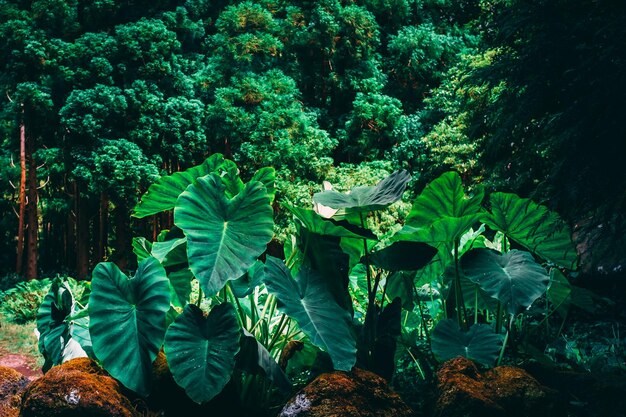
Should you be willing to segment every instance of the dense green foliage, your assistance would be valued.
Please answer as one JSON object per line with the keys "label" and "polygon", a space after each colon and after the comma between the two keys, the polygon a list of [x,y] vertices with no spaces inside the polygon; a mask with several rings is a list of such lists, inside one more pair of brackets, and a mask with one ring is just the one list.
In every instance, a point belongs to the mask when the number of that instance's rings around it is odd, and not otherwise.
{"label": "dense green foliage", "polygon": [[[4,41],[0,50],[0,135],[1,213],[1,269],[10,272],[15,264],[13,237],[18,234],[18,222],[9,213],[18,206],[20,125],[25,127],[27,169],[37,172],[28,179],[27,189],[39,188],[27,211],[39,237],[39,269],[75,271],[82,279],[98,261],[109,259],[124,265],[131,260],[129,226],[146,237],[172,225],[168,216],[129,223],[127,214],[142,192],[159,177],[197,164],[217,151],[238,162],[244,178],[264,165],[276,167],[280,192],[294,202],[313,191],[312,185],[334,175],[333,164],[366,171],[372,162],[386,164],[387,170],[406,168],[416,179],[414,190],[450,168],[460,172],[464,181],[482,180],[491,187],[547,199],[573,222],[597,213],[593,225],[607,219],[619,228],[626,179],[621,168],[625,154],[622,123],[624,80],[619,50],[623,36],[623,6],[613,2],[430,0],[360,1],[219,1],[95,2],[2,0],[0,32]],[[32,262],[30,251],[22,262]],[[28,235],[24,245],[37,236]]]}
{"label": "dense green foliage", "polygon": [[[142,397],[150,394],[153,381],[152,363],[163,348],[174,379],[196,403],[208,403],[230,384],[244,404],[263,412],[281,398],[275,392],[289,393],[294,369],[287,366],[294,353],[283,359],[290,343],[299,343],[298,372],[328,369],[348,371],[357,365],[391,380],[397,358],[407,353],[421,367],[431,367],[435,358],[441,361],[461,354],[489,366],[502,359],[509,338],[532,347],[526,336],[537,329],[516,324],[521,317],[533,318],[528,309],[551,288],[543,317],[582,305],[574,293],[583,291],[571,285],[557,266],[565,261],[570,269],[577,264],[566,225],[556,213],[514,194],[492,193],[490,211],[483,206],[484,190],[466,196],[458,173],[448,172],[431,182],[415,199],[403,228],[378,236],[365,224],[368,214],[386,209],[401,200],[411,176],[405,171],[396,171],[372,186],[354,186],[347,194],[328,189],[313,195],[314,210],[281,202],[293,216],[294,228],[282,260],[265,253],[273,235],[271,203],[274,187],[274,169],[262,168],[245,184],[231,161],[216,153],[199,166],[162,178],[135,208],[135,214],[152,206],[171,211],[170,195],[180,194],[173,205],[175,228],[162,232],[154,243],[140,237],[132,243],[140,263],[133,277],[126,276],[114,263],[102,262],[94,269],[91,291],[80,295],[66,280],[56,279],[37,314],[41,351],[46,359],[45,369],[80,355],[94,357],[115,378]],[[513,242],[528,248],[531,252],[511,248]],[[534,223],[523,231],[514,226]]]}

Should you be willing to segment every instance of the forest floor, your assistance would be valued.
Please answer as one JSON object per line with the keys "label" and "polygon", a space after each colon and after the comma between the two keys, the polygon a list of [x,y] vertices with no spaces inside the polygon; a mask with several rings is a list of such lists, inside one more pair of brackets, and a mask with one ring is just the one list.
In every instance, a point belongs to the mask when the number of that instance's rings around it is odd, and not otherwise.
{"label": "forest floor", "polygon": [[21,325],[10,323],[0,315],[0,366],[4,366],[15,369],[30,379],[36,379],[42,375],[41,368],[43,361],[42,356],[38,353],[37,342],[37,338],[34,332],[35,327],[35,323],[29,323]]}

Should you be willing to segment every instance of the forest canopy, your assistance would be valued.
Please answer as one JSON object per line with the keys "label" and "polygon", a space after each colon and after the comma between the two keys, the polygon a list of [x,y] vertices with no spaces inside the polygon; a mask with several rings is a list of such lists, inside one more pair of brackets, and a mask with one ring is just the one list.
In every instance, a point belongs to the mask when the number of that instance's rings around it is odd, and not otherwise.
{"label": "forest canopy", "polygon": [[276,167],[278,196],[302,201],[331,177],[347,190],[351,175],[374,182],[395,169],[407,169],[415,179],[410,185],[415,192],[446,170],[457,170],[468,186],[481,181],[490,188],[532,197],[560,211],[570,223],[583,222],[594,226],[610,220],[613,236],[622,235],[626,202],[626,129],[624,125],[626,79],[623,46],[626,41],[626,4],[608,0],[424,0],[218,1],[0,0],[0,193],[0,273],[15,272],[33,278],[40,272],[65,271],[83,279],[98,261],[132,262],[131,235],[146,235],[155,240],[159,230],[172,226],[171,214],[130,221],[131,208],[158,177],[192,167],[218,151],[237,162],[244,180],[263,165]]}

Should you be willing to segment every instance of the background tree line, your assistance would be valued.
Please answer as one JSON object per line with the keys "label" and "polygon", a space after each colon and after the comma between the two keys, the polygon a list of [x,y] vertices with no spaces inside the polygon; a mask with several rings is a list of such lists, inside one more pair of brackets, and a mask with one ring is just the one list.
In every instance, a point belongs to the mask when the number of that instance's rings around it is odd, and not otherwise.
{"label": "background tree line", "polygon": [[84,278],[94,264],[106,258],[124,265],[129,259],[132,233],[154,236],[172,223],[171,216],[131,222],[129,215],[138,197],[158,176],[195,165],[216,151],[237,160],[243,175],[270,164],[278,168],[280,192],[294,200],[333,173],[339,164],[361,173],[406,168],[419,178],[412,186],[417,189],[446,169],[457,169],[468,182],[477,181],[545,200],[575,222],[593,215],[595,225],[608,218],[618,231],[626,198],[626,140],[623,123],[625,82],[623,48],[626,28],[625,6],[612,1],[554,0],[413,0],[225,1],[1,0],[0,5],[0,141],[0,192],[4,195],[0,208],[0,270],[35,277],[39,271],[64,271]]}

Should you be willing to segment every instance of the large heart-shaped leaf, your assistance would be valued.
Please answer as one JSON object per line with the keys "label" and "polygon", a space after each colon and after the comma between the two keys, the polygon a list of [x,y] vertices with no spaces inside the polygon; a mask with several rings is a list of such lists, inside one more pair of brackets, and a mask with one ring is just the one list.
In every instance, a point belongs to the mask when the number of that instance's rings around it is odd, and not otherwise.
{"label": "large heart-shaped leaf", "polygon": [[424,227],[431,224],[435,221],[444,217],[448,217],[457,218],[479,213],[480,209],[480,205],[484,196],[482,188],[478,189],[475,195],[471,197],[466,196],[463,188],[461,179],[458,173],[454,172],[447,172],[442,175],[428,184],[414,202],[411,210],[406,220],[406,224],[416,227]]}
{"label": "large heart-shaped leaf", "polygon": [[270,293],[274,294],[279,302],[279,310],[297,321],[303,333],[310,338],[311,342],[325,351],[329,354],[336,369],[348,371],[354,366],[356,359],[356,343],[350,330],[350,314],[336,303],[327,288],[325,281],[317,272],[305,267],[301,268],[295,281],[281,260],[268,256],[266,260],[266,285]]}
{"label": "large heart-shaped leaf", "polygon": [[268,379],[274,383],[276,387],[284,393],[289,394],[292,388],[291,383],[284,372],[268,351],[251,333],[243,328],[243,336],[240,341],[242,346],[236,359],[238,367],[252,374],[260,374],[265,375]]}
{"label": "large heart-shaped leaf", "polygon": [[189,303],[168,330],[165,339],[165,352],[170,369],[177,384],[184,388],[188,396],[197,403],[207,402],[220,393],[231,377],[235,364],[235,357],[239,351],[240,329],[236,316],[235,310],[231,304],[223,303],[213,308],[206,319],[198,307]]}
{"label": "large heart-shaped leaf", "polygon": [[510,314],[517,314],[523,312],[539,297],[546,292],[549,282],[549,277],[545,269],[535,262],[531,254],[527,252],[515,250],[502,254],[494,250],[478,248],[470,251],[462,257],[461,262],[466,277],[471,281],[477,284],[489,295],[499,300]]}
{"label": "large heart-shaped leaf", "polygon": [[502,345],[502,335],[495,334],[488,325],[482,324],[475,324],[471,326],[467,332],[463,332],[455,320],[448,319],[440,321],[435,328],[432,335],[432,349],[434,354],[441,362],[450,359],[461,356],[475,361],[488,366],[493,366],[500,350]]}
{"label": "large heart-shaped leaf", "polygon": [[393,243],[393,244],[385,248],[372,253],[368,257],[369,261],[374,265],[389,271],[412,270],[416,270],[420,269],[430,262],[437,252],[437,250],[431,246],[424,243],[403,241]]}
{"label": "large heart-shaped leaf", "polygon": [[348,194],[341,193],[333,190],[328,190],[314,194],[313,199],[315,203],[335,209],[344,209],[347,211],[372,211],[382,209],[399,200],[404,192],[407,184],[411,178],[407,171],[403,170],[401,171],[396,171],[384,179],[374,186],[360,186],[352,188]]}
{"label": "large heart-shaped leaf", "polygon": [[198,178],[206,175],[218,169],[225,161],[223,155],[219,154],[213,154],[200,165],[191,168],[185,171],[173,173],[174,174],[162,177],[149,187],[148,191],[142,197],[140,201],[135,207],[133,213],[134,217],[141,218],[162,212],[163,211],[173,209],[180,194],[192,183]]}
{"label": "large heart-shaped leaf", "polygon": [[510,193],[495,193],[490,196],[491,213],[487,213],[483,218],[484,222],[493,229],[501,232],[540,257],[568,269],[573,270],[577,268],[577,255],[575,246],[572,242],[570,229],[560,217],[546,207],[538,204],[529,199],[520,197]]}
{"label": "large heart-shaped leaf", "polygon": [[259,181],[246,184],[242,191],[231,199],[227,199],[225,186],[218,175],[214,173],[199,179],[181,194],[175,208],[174,217],[176,225],[182,229],[187,237],[187,251],[190,267],[196,278],[200,281],[202,288],[208,296],[216,294],[228,280],[240,278],[265,250],[267,244],[273,236],[273,212],[268,194],[264,186]]}
{"label": "large heart-shaped leaf", "polygon": [[129,278],[121,272],[114,263],[99,263],[93,271],[92,290],[89,306],[90,323],[89,327],[94,353],[108,372],[130,389],[142,395],[147,395],[151,387],[152,364],[162,345],[165,332],[165,317],[170,305],[168,281],[165,271],[156,258],[150,257],[140,263],[134,277]]}

